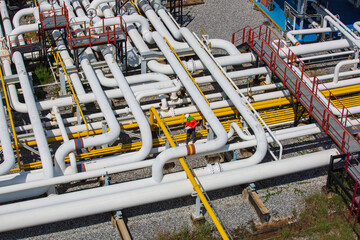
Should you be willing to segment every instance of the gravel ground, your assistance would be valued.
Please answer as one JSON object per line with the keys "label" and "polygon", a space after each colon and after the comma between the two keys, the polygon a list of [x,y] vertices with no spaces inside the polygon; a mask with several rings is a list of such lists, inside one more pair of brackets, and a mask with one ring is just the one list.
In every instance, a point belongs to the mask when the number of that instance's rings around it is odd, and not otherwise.
{"label": "gravel ground", "polygon": [[[184,9],[186,16],[185,26],[199,35],[202,29],[211,38],[219,38],[230,40],[232,33],[248,25],[255,27],[269,21],[260,11],[254,10],[251,0],[205,0],[204,4],[189,7]],[[185,225],[189,228],[194,227],[189,217],[195,207],[195,197],[185,197],[179,199],[130,208],[123,211],[133,239],[156,239],[156,235],[181,230]],[[289,216],[296,212],[300,212],[303,207],[304,196],[321,189],[325,182],[325,168],[305,172],[262,181],[256,183],[258,193],[271,213],[272,218]],[[118,233],[112,226],[110,219],[110,212],[97,215],[39,226],[0,234],[0,239],[119,239]],[[208,193],[220,216],[229,229],[233,229],[253,221],[258,221],[255,212],[248,202],[244,200],[241,194],[242,188],[238,186]],[[323,133],[306,139],[299,139],[283,142],[285,148],[284,157],[290,157],[312,151],[324,149],[321,146],[331,146],[332,142]],[[149,174],[149,168],[135,174]],[[206,221],[211,222],[209,215],[205,214]],[[113,181],[119,180],[120,176],[114,176]]]}

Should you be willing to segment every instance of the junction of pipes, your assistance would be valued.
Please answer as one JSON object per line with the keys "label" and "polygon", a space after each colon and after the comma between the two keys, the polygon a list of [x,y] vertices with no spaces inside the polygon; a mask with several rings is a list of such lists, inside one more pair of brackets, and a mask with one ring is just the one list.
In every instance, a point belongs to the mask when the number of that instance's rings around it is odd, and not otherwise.
{"label": "junction of pipes", "polygon": [[[222,237],[229,240],[229,234],[207,197],[206,192],[316,168],[329,165],[330,155],[359,152],[357,115],[360,111],[360,82],[359,58],[360,38],[324,7],[326,14],[317,28],[289,31],[280,39],[269,26],[247,27],[234,33],[231,42],[202,34],[198,35],[179,25],[160,1],[62,0],[49,2],[41,0],[10,15],[6,1],[0,0],[0,8],[2,21],[0,54],[1,64],[0,138],[1,142],[0,179],[0,228],[1,232],[118,210],[195,194],[201,201]],[[334,143],[333,148],[290,158],[283,158],[283,141],[321,133],[328,134]],[[98,177],[105,179],[106,184],[75,191],[58,191],[68,184]],[[195,142],[186,142],[185,114],[190,114],[197,122]],[[149,174],[107,184],[108,176],[128,174],[142,169],[149,169]],[[36,69],[41,64],[49,69],[51,81],[46,83],[36,81]],[[315,34],[318,40],[310,43],[299,43],[298,36]],[[225,161],[209,162],[195,160],[226,155]],[[310,71],[322,64],[320,74]],[[359,23],[355,21],[354,27],[360,31]],[[181,169],[172,168],[180,162]]]}

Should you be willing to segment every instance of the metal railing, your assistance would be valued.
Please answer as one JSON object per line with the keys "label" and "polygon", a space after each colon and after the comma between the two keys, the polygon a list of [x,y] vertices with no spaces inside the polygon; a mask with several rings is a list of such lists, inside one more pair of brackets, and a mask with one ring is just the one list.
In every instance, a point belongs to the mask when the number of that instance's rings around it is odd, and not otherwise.
{"label": "metal railing", "polygon": [[[126,23],[121,16],[117,17],[112,17],[121,19],[119,24],[114,24],[106,26],[104,24],[106,19],[102,19],[102,26],[96,27],[87,27],[86,22],[78,22],[70,23],[67,27],[67,36],[69,44],[71,49],[75,48],[84,47],[89,47],[97,45],[106,44],[115,44],[119,39],[119,35],[123,33],[125,41],[127,38],[127,34],[126,30],[127,26]],[[73,30],[70,28],[75,25],[84,27]],[[83,35],[79,36],[78,35],[79,32],[83,33]]]}
{"label": "metal railing", "polygon": [[[333,105],[331,101],[336,101],[337,103],[342,103],[331,92],[310,70],[286,45],[282,46],[282,40],[274,34],[270,28],[266,25],[262,25],[253,29],[248,26],[234,33],[232,38],[234,43],[239,41],[243,43],[247,42],[259,55],[261,59],[265,61],[269,66],[270,70],[278,76],[282,80],[283,84],[289,88],[293,93],[297,101],[302,103],[303,106],[307,108],[309,115],[314,117],[319,123],[326,134],[329,134],[342,150],[340,151],[346,151],[351,138],[360,144],[349,131],[347,127],[355,129],[360,133],[357,127],[350,121],[350,117],[356,119],[346,107],[342,104],[341,104],[342,110],[340,110]],[[323,89],[329,92],[328,101],[327,103],[323,102],[317,95],[319,92],[319,84],[322,84]],[[343,131],[343,135],[339,134],[337,130],[333,125],[329,124],[331,118]],[[330,104],[334,106],[340,117],[340,121],[330,109]],[[288,78],[287,73],[292,73],[296,80],[295,84]],[[321,112],[313,105],[315,101],[325,110]],[[299,62],[297,67],[300,71],[300,75],[293,70],[295,62]],[[301,90],[305,90],[310,93],[310,98],[303,95]],[[305,77],[309,79],[312,85],[310,87],[304,80]],[[278,67],[280,61],[285,67],[284,71]],[[265,46],[272,51],[269,55],[264,49]],[[261,40],[260,47],[258,42],[255,41]],[[255,44],[260,50],[254,48]],[[240,38],[235,36],[241,34]],[[284,57],[284,59],[280,55],[281,53]]]}

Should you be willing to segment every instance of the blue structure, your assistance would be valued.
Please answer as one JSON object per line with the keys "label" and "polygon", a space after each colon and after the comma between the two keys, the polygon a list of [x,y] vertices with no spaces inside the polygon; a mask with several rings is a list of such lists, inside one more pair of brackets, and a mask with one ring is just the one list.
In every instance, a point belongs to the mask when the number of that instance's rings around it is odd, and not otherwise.
{"label": "blue structure", "polygon": [[[285,32],[291,29],[304,29],[308,28],[307,22],[305,21],[302,22],[298,17],[295,22],[291,22],[290,19],[285,17],[285,1],[292,8],[297,12],[301,13],[305,0],[273,0],[271,11],[260,2],[260,0],[252,0],[274,24],[278,27],[280,31]],[[353,30],[353,23],[360,20],[360,9],[355,8],[349,1],[345,0],[314,0],[312,1],[308,0],[307,9],[306,13],[310,14],[314,13],[311,10],[310,3],[315,2],[321,4],[331,11],[334,15],[338,15],[340,20],[351,29]],[[301,39],[297,39],[301,42],[316,41],[316,35],[306,35]],[[271,0],[268,0],[269,4],[271,4]]]}

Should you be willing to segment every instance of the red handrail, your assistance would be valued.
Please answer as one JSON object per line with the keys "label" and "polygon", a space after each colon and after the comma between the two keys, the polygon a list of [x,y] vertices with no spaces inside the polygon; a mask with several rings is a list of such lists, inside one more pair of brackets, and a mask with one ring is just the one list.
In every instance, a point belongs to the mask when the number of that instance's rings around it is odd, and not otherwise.
{"label": "red handrail", "polygon": [[[264,44],[270,49],[272,49],[271,55],[266,55],[270,57],[269,64],[270,70],[274,72],[273,64],[277,61],[283,62],[285,69],[283,72],[280,68],[280,71],[284,73],[284,76],[279,76],[285,85],[289,85],[293,86],[296,98],[300,100],[297,92],[300,92],[300,88],[306,88],[310,92],[311,96],[307,101],[309,102],[309,112],[310,116],[314,111],[320,112],[316,109],[313,109],[313,102],[314,98],[318,98],[316,94],[318,90],[318,83],[322,84],[318,79],[296,55],[288,48],[288,53],[285,53],[283,48],[280,47],[281,41],[272,31],[267,25],[262,25],[254,29],[253,29],[248,26],[243,29],[238,31],[233,34],[232,39],[234,43],[240,40],[244,43],[246,38],[250,46],[254,47],[254,39],[257,38],[262,39],[261,49],[260,52],[262,55],[266,54],[263,50]],[[329,101],[327,106],[319,99],[319,103],[323,105],[324,111],[323,115],[327,114],[327,119],[323,118],[322,125],[326,127],[326,132],[328,132],[329,128],[335,130],[333,134],[337,134],[338,138],[342,139],[341,143],[334,137],[334,139],[342,149],[340,150],[344,151],[345,139],[345,131],[347,136],[347,143],[349,143],[350,139],[353,135],[346,129],[347,123],[352,127],[351,121],[347,122],[347,115],[353,116],[347,108],[345,119],[346,118],[345,123],[339,121],[329,109],[331,98],[339,100],[323,85],[324,89],[329,91]],[[295,73],[296,81],[295,86],[291,81],[287,81],[287,77],[286,72],[288,68],[293,71],[292,69],[293,59],[299,62],[301,72],[301,76]],[[339,122],[339,125],[344,131],[341,137],[337,132],[329,123],[330,115],[333,120]],[[307,84],[303,82],[304,75],[309,78],[305,71],[308,71],[313,77],[313,85],[311,90]],[[284,59],[280,57],[279,53],[281,53],[288,58],[286,64]],[[273,43],[277,43],[276,50],[270,46]],[[236,38],[236,35],[243,32],[243,36],[240,38]],[[271,35],[275,36],[276,38],[274,41]],[[255,29],[258,29],[259,34],[256,33]],[[261,30],[265,26],[265,31]],[[273,51],[278,54],[273,55]],[[327,121],[325,126],[325,119]],[[260,37],[264,34],[263,38]],[[336,110],[340,113],[339,109]],[[345,107],[341,104],[344,109]],[[344,111],[342,115],[343,118]],[[355,140],[359,142],[356,138]]]}
{"label": "red handrail", "polygon": [[[123,33],[125,37],[125,41],[127,39],[126,24],[121,16],[119,23],[106,26],[105,24],[105,19],[102,20],[102,26],[97,27],[93,27],[87,28],[85,22],[81,22],[71,23],[67,28],[68,35],[70,40],[70,46],[72,50],[75,47],[89,46],[90,47],[95,45],[104,44],[116,43],[117,40],[116,37],[119,33]],[[84,26],[83,28],[75,30],[71,30],[71,25],[75,25],[79,25],[79,24]],[[96,36],[98,39],[105,36],[105,40],[99,41],[92,41],[92,37]],[[73,34],[80,31],[81,31],[85,34],[82,36],[73,36]],[[83,43],[76,43],[75,40],[87,39],[87,42]]]}

